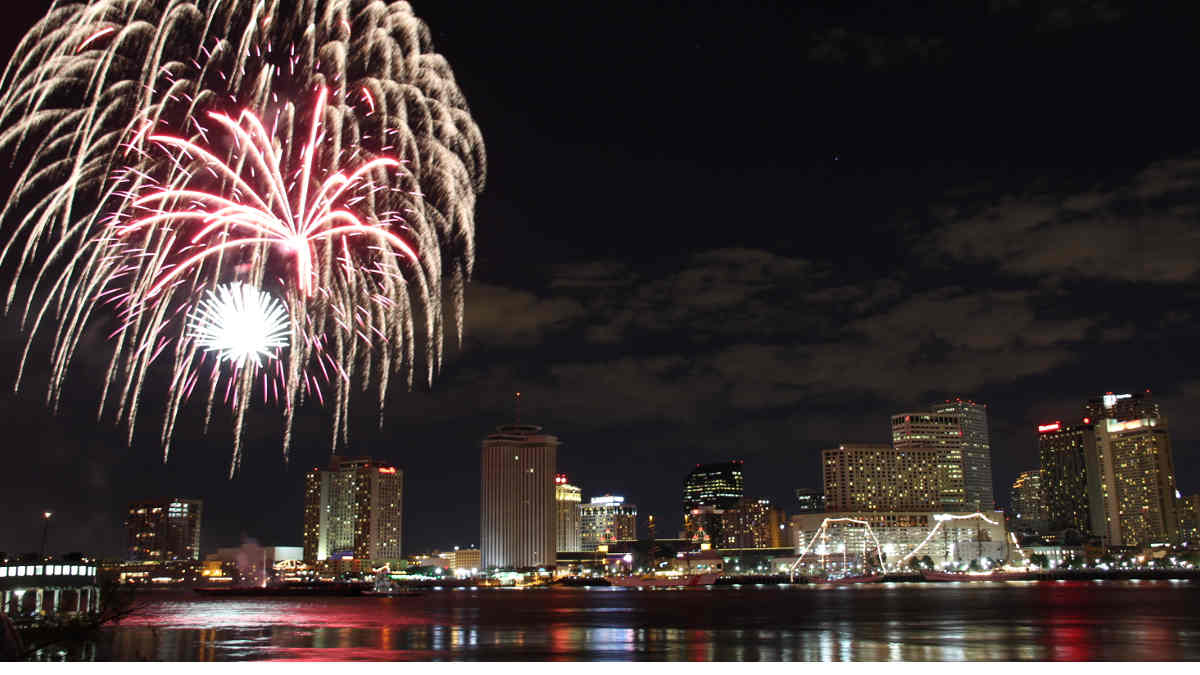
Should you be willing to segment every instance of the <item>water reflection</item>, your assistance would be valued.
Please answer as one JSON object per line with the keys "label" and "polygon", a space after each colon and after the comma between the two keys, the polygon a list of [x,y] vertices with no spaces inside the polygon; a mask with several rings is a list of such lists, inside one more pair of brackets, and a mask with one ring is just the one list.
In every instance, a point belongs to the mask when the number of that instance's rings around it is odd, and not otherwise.
{"label": "water reflection", "polygon": [[69,658],[136,660],[651,660],[690,661],[1200,660],[1200,618],[1193,609],[1200,598],[1200,583],[1144,582],[1140,584],[1070,582],[1063,584],[987,584],[973,585],[899,584],[840,589],[754,587],[675,592],[659,591],[561,589],[518,593],[484,590],[432,593],[416,598],[350,598],[308,602],[277,598],[250,602],[171,596],[153,600],[145,614],[106,632],[89,649],[70,653]]}

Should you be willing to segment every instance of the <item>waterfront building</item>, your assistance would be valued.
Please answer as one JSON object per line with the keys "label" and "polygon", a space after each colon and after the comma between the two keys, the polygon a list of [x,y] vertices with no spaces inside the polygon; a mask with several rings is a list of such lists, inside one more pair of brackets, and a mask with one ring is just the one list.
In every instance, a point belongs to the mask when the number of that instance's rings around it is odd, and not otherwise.
{"label": "waterfront building", "polygon": [[[935,459],[937,463],[937,508],[944,510],[962,510],[975,505],[967,505],[964,478],[964,434],[961,417],[957,414],[946,413],[912,412],[892,415],[892,448],[899,452],[919,454],[924,459]],[[829,502],[827,494],[827,510],[836,510]]]}
{"label": "waterfront building", "polygon": [[26,563],[12,561],[0,562],[0,614],[16,619],[37,616],[64,617],[68,615],[93,614],[100,612],[100,583],[98,579],[96,561],[81,557],[62,557]]}
{"label": "waterfront building", "polygon": [[895,449],[884,444],[860,444],[844,443],[835,448],[821,451],[825,497],[825,511],[933,511],[942,508],[939,493],[944,450],[938,448],[921,446],[906,440],[903,448]]}
{"label": "waterfront building", "polygon": [[580,519],[581,489],[569,483],[566,474],[559,473],[555,478],[555,496],[557,512],[556,529],[556,551],[581,551],[581,532]]}
{"label": "waterfront building", "polygon": [[719,509],[733,508],[744,495],[743,461],[738,460],[728,462],[707,464],[698,464],[685,480],[683,504],[685,515],[694,509],[701,507],[713,507]]}
{"label": "waterfront building", "polygon": [[825,511],[825,497],[823,489],[809,488],[797,488],[795,492],[797,501],[796,510],[801,513],[819,513]]}
{"label": "waterfront building", "polygon": [[[805,554],[801,562],[801,568],[843,569],[877,565],[880,558],[889,567],[907,563],[911,554],[919,559],[927,555],[939,566],[957,563],[977,557],[981,550],[983,556],[1005,561],[1014,554],[1008,545],[1008,536],[1003,513],[999,511],[982,512],[986,518],[974,517],[975,511],[940,513],[921,511],[897,512],[860,511],[856,512],[828,512],[824,514],[796,514],[791,517],[792,527],[796,534],[794,548],[797,555]],[[821,527],[827,518],[831,520],[823,532]]]}
{"label": "waterfront building", "polygon": [[1039,532],[1045,529],[1048,523],[1044,498],[1041,483],[1041,470],[1031,470],[1020,473],[1012,485],[1011,494],[1011,508],[1014,526],[1032,529]]}
{"label": "waterfront building", "polygon": [[403,471],[392,465],[368,457],[346,458],[334,455],[327,469],[315,468],[306,475],[303,545],[304,560],[309,563],[330,560],[358,560],[377,566],[386,563],[398,564],[402,559],[402,527]]}
{"label": "waterfront building", "polygon": [[542,433],[541,426],[515,424],[502,426],[483,440],[481,451],[481,550],[483,567],[542,567],[553,570],[555,564],[557,511],[555,484],[557,449],[561,443],[555,436]]}
{"label": "waterfront building", "polygon": [[1177,500],[1180,522],[1180,541],[1186,544],[1192,544],[1200,542],[1200,493],[1187,496],[1179,496]]}
{"label": "waterfront building", "polygon": [[1096,528],[1105,544],[1112,546],[1147,546],[1154,543],[1173,543],[1179,538],[1179,517],[1177,509],[1175,475],[1167,418],[1160,416],[1120,421],[1109,417],[1096,424],[1096,442],[1101,473],[1100,489],[1103,506],[1103,529]]}
{"label": "waterfront building", "polygon": [[786,515],[781,508],[771,506],[770,500],[762,499],[742,498],[734,508],[722,511],[721,540],[713,542],[714,548],[727,549],[744,549],[775,548],[786,545],[782,538],[786,527]]}
{"label": "waterfront building", "polygon": [[940,415],[949,414],[958,418],[961,430],[962,448],[962,471],[965,508],[991,512],[995,507],[991,462],[990,438],[986,405],[960,399],[942,401],[931,406],[933,413]]}
{"label": "waterfront building", "polygon": [[602,546],[607,546],[620,541],[637,539],[636,529],[637,507],[631,504],[627,504],[621,496],[606,495],[592,498],[589,504],[580,504],[579,509],[581,551],[596,551]]}
{"label": "waterfront building", "polygon": [[129,560],[143,561],[196,560],[200,559],[200,532],[202,517],[202,500],[176,498],[133,503],[129,507],[125,525],[127,533],[127,554]]}
{"label": "waterfront building", "polygon": [[468,572],[483,570],[481,552],[478,548],[456,548],[451,554],[448,561],[451,568],[453,571],[464,570]]}
{"label": "waterfront building", "polygon": [[1100,471],[1096,443],[1095,426],[1090,418],[1080,425],[1067,425],[1059,421],[1038,425],[1039,468],[1039,485],[1044,505],[1044,514],[1049,532],[1075,531],[1081,535],[1098,534],[1103,528],[1103,507],[1100,498]]}

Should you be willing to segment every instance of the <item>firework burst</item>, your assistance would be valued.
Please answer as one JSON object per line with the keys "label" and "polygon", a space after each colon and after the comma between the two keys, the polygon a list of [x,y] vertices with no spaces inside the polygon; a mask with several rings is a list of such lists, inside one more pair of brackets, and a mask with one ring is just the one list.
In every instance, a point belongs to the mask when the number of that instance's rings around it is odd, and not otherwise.
{"label": "firework burst", "polygon": [[268,294],[244,283],[232,283],[208,291],[190,315],[187,337],[194,340],[198,347],[217,354],[218,360],[231,363],[238,368],[262,366],[262,357],[275,358],[274,350],[288,346],[290,328],[286,310],[279,301]]}
{"label": "firework burst", "polygon": [[[231,474],[239,464],[242,426],[251,400],[281,401],[284,407],[283,450],[288,451],[296,409],[308,396],[331,404],[333,446],[348,442],[348,407],[352,388],[375,388],[381,415],[392,376],[400,373],[411,388],[418,361],[429,383],[440,365],[446,308],[461,339],[463,288],[474,258],[474,199],[483,186],[485,161],[482,139],[444,58],[432,51],[428,30],[405,2],[333,0],[164,0],[140,2],[93,0],[55,4],[22,41],[0,80],[0,143],[24,168],[0,217],[10,237],[0,260],[16,276],[4,306],[17,304],[31,344],[40,332],[53,336],[48,402],[57,407],[76,347],[88,325],[117,318],[99,412],[111,408],[132,435],[148,375],[163,371],[169,384],[161,438],[166,458],[179,410],[195,389],[207,390],[206,427],[215,401],[228,400],[234,412],[235,438]],[[290,344],[268,361],[204,358],[222,338],[193,330],[196,316],[229,319],[218,311],[223,287],[282,299]]]}

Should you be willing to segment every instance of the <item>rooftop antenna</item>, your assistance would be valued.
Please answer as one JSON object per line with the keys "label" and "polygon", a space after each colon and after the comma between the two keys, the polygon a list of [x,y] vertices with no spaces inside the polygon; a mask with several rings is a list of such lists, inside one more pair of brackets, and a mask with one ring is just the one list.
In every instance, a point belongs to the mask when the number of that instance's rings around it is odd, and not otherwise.
{"label": "rooftop antenna", "polygon": [[514,403],[514,411],[517,425],[521,424],[520,423],[520,401],[521,393],[519,392],[515,392]]}

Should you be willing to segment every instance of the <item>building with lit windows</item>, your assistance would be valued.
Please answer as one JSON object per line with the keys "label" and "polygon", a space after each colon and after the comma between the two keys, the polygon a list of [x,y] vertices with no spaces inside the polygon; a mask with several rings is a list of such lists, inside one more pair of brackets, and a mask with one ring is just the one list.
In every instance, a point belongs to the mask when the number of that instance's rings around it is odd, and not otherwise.
{"label": "building with lit windows", "polygon": [[1107,419],[1113,419],[1121,422],[1149,418],[1157,418],[1161,416],[1159,406],[1149,391],[1145,392],[1116,394],[1109,392],[1099,397],[1089,399],[1084,405],[1083,417],[1092,420]]}
{"label": "building with lit windows", "polygon": [[685,514],[698,507],[709,506],[719,509],[733,508],[744,495],[744,487],[743,462],[739,460],[722,463],[697,464],[695,469],[690,473],[685,481],[683,502]]}
{"label": "building with lit windows", "polygon": [[[847,569],[867,563],[876,566],[880,558],[888,567],[900,564],[913,551],[918,559],[928,555],[937,567],[983,556],[1003,562],[1016,554],[1010,549],[1003,513],[998,511],[983,512],[983,518],[973,515],[977,512],[893,512],[867,511],[792,515],[791,521],[795,536],[794,547],[797,555],[803,554],[801,568]],[[828,517],[830,521],[822,531],[822,525]]]}
{"label": "building with lit windows", "polygon": [[1096,425],[1096,442],[1101,473],[1100,480],[1104,528],[1097,531],[1106,545],[1114,546],[1147,546],[1153,543],[1171,543],[1178,540],[1180,523],[1176,500],[1176,487],[1172,453],[1166,417],[1131,419],[1130,420],[1102,419]]}
{"label": "building with lit windows", "polygon": [[788,545],[784,538],[786,527],[786,516],[782,509],[772,506],[769,500],[762,499],[742,498],[734,508],[724,510],[722,514],[722,536],[720,542],[713,542],[714,548],[727,549],[746,549],[775,548]]}
{"label": "building with lit windows", "polygon": [[940,477],[944,451],[938,448],[913,445],[906,449],[897,449],[881,444],[857,444],[845,443],[836,448],[821,451],[825,498],[825,511],[933,511],[942,508],[939,497]]}
{"label": "building with lit windows", "polygon": [[139,561],[200,560],[200,532],[203,508],[201,500],[176,498],[134,503],[129,506],[126,522],[128,560]]}
{"label": "building with lit windows", "polygon": [[346,560],[366,561],[370,566],[402,561],[402,526],[403,472],[395,466],[366,457],[348,458],[333,456],[327,469],[315,468],[306,475],[303,551],[305,561]]}
{"label": "building with lit windows", "polygon": [[515,568],[538,567],[554,569],[556,562],[558,512],[555,491],[557,449],[561,443],[555,436],[543,434],[541,426],[514,424],[499,427],[482,441],[481,458],[481,553],[483,568]]}
{"label": "building with lit windows", "polygon": [[555,476],[555,496],[557,512],[556,531],[556,551],[562,552],[579,551],[581,545],[580,532],[580,518],[581,488],[570,484],[566,475],[560,473]]}
{"label": "building with lit windows", "polygon": [[592,498],[588,504],[580,504],[579,509],[581,551],[596,551],[601,546],[608,546],[620,541],[636,540],[637,507],[632,504],[627,504],[621,496],[606,495]]}
{"label": "building with lit windows", "polygon": [[[892,415],[892,447],[897,452],[916,453],[924,459],[935,458],[938,464],[936,472],[938,508],[949,511],[967,509],[964,476],[964,432],[961,418],[958,414],[946,413],[912,412]],[[827,493],[827,510],[835,510],[834,506],[830,505]]]}
{"label": "building with lit windows", "polygon": [[960,399],[954,399],[934,404],[931,408],[933,413],[938,415],[949,414],[958,418],[962,434],[962,470],[965,507],[982,511],[992,511],[995,507],[995,503],[991,463],[990,438],[986,405]]}
{"label": "building with lit windows", "polygon": [[1039,532],[1045,529],[1048,523],[1045,503],[1042,491],[1040,470],[1022,471],[1013,484],[1011,490],[1011,512],[1014,528],[1028,528]]}
{"label": "building with lit windows", "polygon": [[1048,532],[1073,530],[1082,535],[1098,534],[1103,527],[1102,504],[1100,500],[1100,473],[1096,443],[1095,426],[1088,417],[1082,425],[1066,425],[1059,421],[1038,425],[1038,439],[1040,466],[1039,485],[1044,505]]}
{"label": "building with lit windows", "polygon": [[795,492],[797,501],[796,510],[802,513],[819,513],[825,511],[825,497],[823,489],[809,488],[797,488]]}
{"label": "building with lit windows", "polygon": [[1180,541],[1187,544],[1200,542],[1200,493],[1187,496],[1180,496],[1177,500],[1180,522]]}

